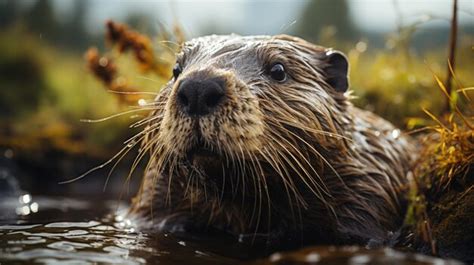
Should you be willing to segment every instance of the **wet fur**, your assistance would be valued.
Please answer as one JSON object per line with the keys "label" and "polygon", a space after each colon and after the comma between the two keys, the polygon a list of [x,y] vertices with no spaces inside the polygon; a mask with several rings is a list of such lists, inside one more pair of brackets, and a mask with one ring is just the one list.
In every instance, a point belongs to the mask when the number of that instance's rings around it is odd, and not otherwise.
{"label": "wet fur", "polygon": [[[193,39],[185,44],[177,60],[184,68],[177,80],[172,79],[161,91],[153,105],[154,110],[147,120],[147,126],[141,134],[143,138],[140,156],[146,154],[150,157],[139,194],[134,200],[131,214],[145,218],[153,228],[165,230],[214,228],[235,234],[263,233],[279,239],[297,238],[304,243],[366,243],[370,240],[384,243],[401,224],[405,205],[402,189],[413,154],[409,139],[380,117],[352,106],[348,99],[348,93],[341,93],[329,85],[326,69],[328,65],[327,49],[309,43],[301,39],[283,35],[271,37],[265,36],[245,37],[231,36],[210,36]],[[180,112],[175,100],[177,87],[182,79],[197,75],[224,78],[227,86],[226,99],[215,112],[196,121]],[[196,165],[186,160],[186,155],[197,141],[203,141],[207,148],[219,154],[219,158]],[[275,62],[283,63],[289,75],[287,82],[279,83],[271,79],[266,72],[267,66]]]}

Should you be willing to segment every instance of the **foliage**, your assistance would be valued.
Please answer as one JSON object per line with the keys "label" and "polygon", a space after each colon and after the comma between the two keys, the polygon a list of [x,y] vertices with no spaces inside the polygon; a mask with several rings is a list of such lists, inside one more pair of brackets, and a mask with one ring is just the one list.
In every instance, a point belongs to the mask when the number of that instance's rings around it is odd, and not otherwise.
{"label": "foliage", "polygon": [[[89,75],[79,57],[52,48],[43,42],[26,34],[20,29],[14,29],[0,34],[0,64],[2,89],[0,89],[2,114],[0,118],[0,146],[8,147],[25,153],[42,152],[49,150],[61,150],[67,153],[87,153],[92,156],[100,154],[106,156],[103,148],[115,143],[129,133],[122,130],[129,124],[129,118],[121,118],[96,126],[87,126],[79,120],[86,118],[94,119],[115,113],[126,107],[119,107],[114,98],[100,88],[100,84]],[[15,42],[7,41],[15,38]]]}
{"label": "foliage", "polygon": [[41,66],[40,58],[35,53],[33,46],[26,46],[19,50],[16,43],[8,41],[8,37],[0,36],[0,71],[0,82],[2,85],[2,89],[0,89],[0,118],[9,121],[22,118],[38,108],[41,98],[45,96],[49,92],[44,77],[44,72]]}
{"label": "foliage", "polygon": [[[3,88],[0,92],[0,100],[3,118],[0,115],[0,146],[13,148],[21,153],[34,154],[54,150],[68,154],[108,157],[121,146],[121,142],[134,132],[126,129],[134,119],[147,114],[139,109],[139,104],[146,104],[146,100],[151,100],[159,89],[169,77],[170,69],[174,62],[174,50],[169,47],[167,43],[177,43],[179,38],[165,39],[166,36],[182,36],[177,30],[175,33],[163,32],[157,44],[147,37],[130,30],[126,26],[109,22],[107,25],[109,33],[107,40],[112,49],[102,57],[96,48],[89,50],[85,56],[89,64],[85,67],[82,60],[76,55],[52,48],[49,44],[29,35],[20,27],[0,33],[0,66]],[[93,122],[97,120],[104,121],[93,125],[84,124],[83,120]],[[99,77],[97,81],[88,73],[87,68]],[[101,83],[106,85],[108,90],[101,89]],[[7,41],[14,38],[15,42]]]}
{"label": "foliage", "polygon": [[[469,94],[470,88],[461,88],[449,96],[441,80],[435,76],[439,86],[452,105],[452,112],[446,117],[438,117],[427,110],[425,111],[435,124],[424,128],[430,132],[422,137],[421,153],[413,170],[414,174],[409,178],[410,184],[409,208],[406,218],[406,224],[412,227],[415,234],[415,245],[428,245],[432,254],[438,254],[439,243],[446,244],[451,241],[457,244],[464,242],[463,235],[452,235],[451,223],[455,223],[464,218],[472,218],[467,209],[474,207],[473,200],[465,200],[468,196],[473,197],[474,176],[474,105]],[[469,104],[461,111],[457,102],[460,96],[465,98]],[[472,240],[468,236],[467,240]]]}
{"label": "foliage", "polygon": [[[39,154],[40,164],[47,160],[40,155],[52,151],[61,153],[60,157],[80,155],[104,160],[109,158],[122,147],[123,141],[133,134],[135,129],[128,128],[135,120],[147,114],[146,107],[169,77],[174,63],[174,52],[178,50],[185,37],[178,25],[168,31],[162,29],[155,40],[141,34],[122,24],[107,22],[107,50],[92,48],[85,54],[86,62],[73,52],[59,49],[46,40],[40,39],[20,25],[0,33],[0,80],[2,84],[0,103],[0,147],[6,147],[29,156]],[[351,65],[351,85],[356,105],[371,110],[401,127],[419,127],[429,123],[422,109],[429,109],[434,113],[440,113],[443,105],[442,93],[433,91],[436,81],[432,76],[433,72],[438,75],[443,72],[445,53],[441,49],[418,54],[406,49],[406,45],[394,45],[389,48],[376,50],[366,41],[360,41],[354,45],[336,40],[331,32],[323,30],[324,45],[338,47],[347,52]],[[474,76],[470,74],[473,64],[468,56],[458,57],[456,72],[458,82],[462,84],[474,84]],[[459,50],[460,55],[471,52],[472,38],[464,37]],[[469,104],[465,98],[459,98],[457,102],[460,108],[465,109]],[[88,125],[83,120],[95,123]],[[13,64],[22,64],[16,68]]]}
{"label": "foliage", "polygon": [[[423,109],[429,109],[436,114],[440,114],[443,110],[445,100],[441,91],[433,91],[433,87],[437,87],[437,81],[433,78],[433,74],[440,76],[444,75],[445,53],[441,50],[436,50],[420,54],[395,47],[389,50],[369,51],[360,51],[360,42],[348,52],[351,65],[351,82],[355,97],[354,103],[362,108],[370,110],[389,120],[399,127],[411,129],[428,124]],[[474,64],[468,56],[459,56],[456,71],[459,84],[474,84],[474,77],[470,72]],[[469,54],[471,48],[468,42],[472,41],[472,37],[465,37],[464,41],[459,50],[459,54]],[[458,103],[460,108],[464,108],[471,104],[464,98],[460,98]]]}
{"label": "foliage", "polygon": [[[155,49],[152,42],[148,37],[130,29],[126,25],[116,23],[112,21],[106,22],[107,31],[106,40],[117,50],[119,55],[132,51],[133,57],[138,64],[138,72],[145,74],[151,74],[156,76],[162,80],[167,80],[170,75],[170,71],[176,50],[169,49],[163,46],[158,46],[159,57],[155,55]],[[86,52],[86,58],[89,69],[110,91],[116,92],[118,97],[122,103],[137,103],[141,93],[128,82],[126,77],[118,73],[118,67],[111,56],[101,56],[96,48],[92,47]],[[166,39],[166,35],[161,35],[161,41],[170,42],[171,40]]]}

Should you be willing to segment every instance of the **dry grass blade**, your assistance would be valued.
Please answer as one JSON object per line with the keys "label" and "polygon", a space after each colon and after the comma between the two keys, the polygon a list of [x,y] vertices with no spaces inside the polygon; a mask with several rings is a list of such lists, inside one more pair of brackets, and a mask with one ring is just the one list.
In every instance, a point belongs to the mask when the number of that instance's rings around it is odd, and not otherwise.
{"label": "dry grass blade", "polygon": [[[405,222],[412,227],[415,233],[415,245],[429,247],[435,256],[439,251],[439,243],[438,238],[452,237],[455,233],[449,230],[446,222],[454,222],[451,220],[462,220],[466,214],[463,207],[470,207],[469,201],[464,201],[464,197],[473,190],[474,184],[473,170],[474,166],[474,131],[469,120],[473,120],[471,106],[461,109],[453,98],[458,97],[462,89],[449,93],[439,78],[435,75],[435,79],[446,98],[451,102],[451,113],[440,118],[424,108],[425,113],[437,124],[425,128],[430,132],[423,138],[421,153],[414,169],[414,176],[409,177],[410,190],[409,197],[410,202]],[[464,239],[455,239],[459,241]]]}

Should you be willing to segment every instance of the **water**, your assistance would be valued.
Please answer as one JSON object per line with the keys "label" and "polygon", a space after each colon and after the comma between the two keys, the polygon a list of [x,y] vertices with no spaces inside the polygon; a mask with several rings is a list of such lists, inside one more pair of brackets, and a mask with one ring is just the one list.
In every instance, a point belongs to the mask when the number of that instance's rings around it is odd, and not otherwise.
{"label": "water", "polygon": [[390,249],[368,250],[358,247],[314,247],[288,253],[277,253],[262,258],[262,251],[255,245],[240,243],[230,237],[207,235],[196,236],[156,233],[144,233],[139,231],[132,221],[125,218],[120,214],[112,214],[123,212],[127,205],[116,200],[104,200],[100,198],[39,197],[28,194],[2,197],[0,203],[0,264],[148,264],[168,264],[172,265],[183,264],[242,264],[380,264],[457,264],[459,263],[424,256],[404,253]]}

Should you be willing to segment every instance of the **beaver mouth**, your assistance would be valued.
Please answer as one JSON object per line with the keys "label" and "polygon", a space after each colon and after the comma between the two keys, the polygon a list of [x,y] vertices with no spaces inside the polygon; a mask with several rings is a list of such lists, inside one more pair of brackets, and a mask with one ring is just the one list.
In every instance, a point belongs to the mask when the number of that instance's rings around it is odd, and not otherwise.
{"label": "beaver mouth", "polygon": [[209,177],[215,177],[222,174],[222,167],[223,163],[221,154],[210,148],[209,144],[206,144],[204,140],[200,134],[196,133],[197,140],[185,155],[187,163],[195,169],[198,169],[200,172]]}
{"label": "beaver mouth", "polygon": [[197,124],[195,126],[194,133],[196,140],[186,154],[186,158],[189,162],[193,162],[195,159],[200,158],[204,158],[208,157],[211,158],[219,156],[217,152],[213,151],[205,141],[201,133]]}
{"label": "beaver mouth", "polygon": [[214,159],[219,157],[219,154],[206,147],[198,145],[196,145],[190,149],[186,154],[186,158],[189,162],[193,162],[197,159],[204,159],[208,158],[210,159]]}

